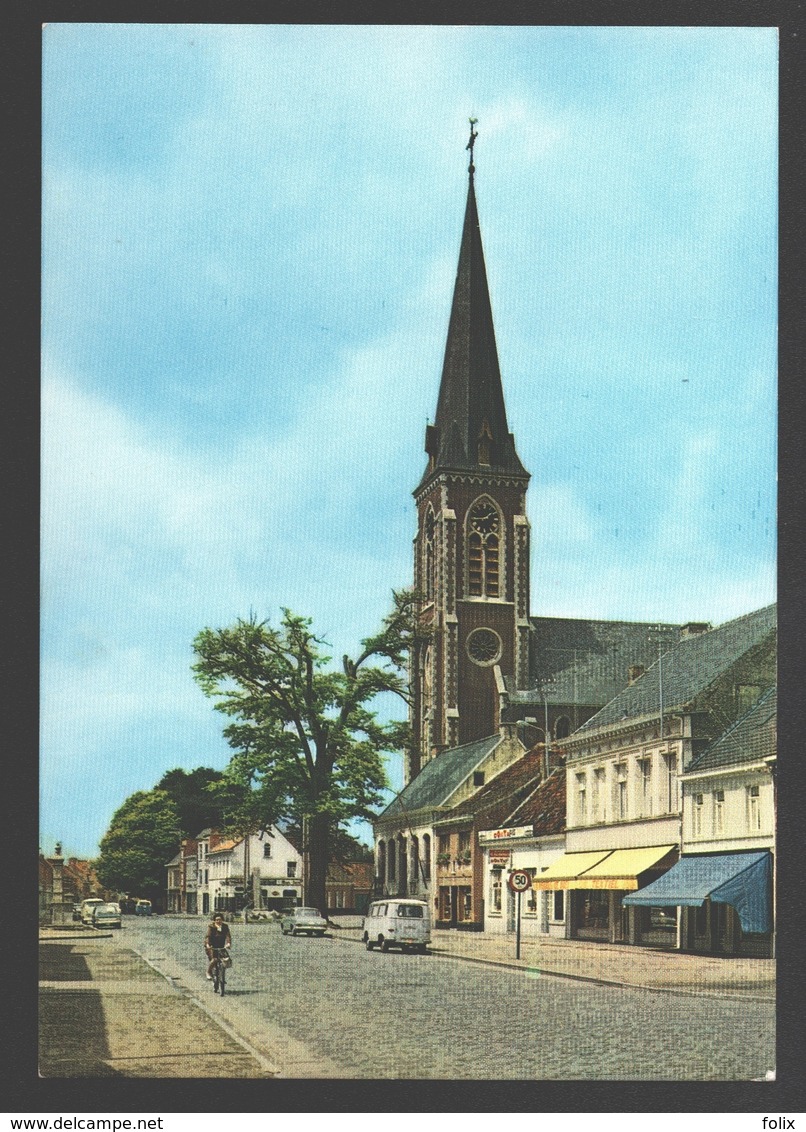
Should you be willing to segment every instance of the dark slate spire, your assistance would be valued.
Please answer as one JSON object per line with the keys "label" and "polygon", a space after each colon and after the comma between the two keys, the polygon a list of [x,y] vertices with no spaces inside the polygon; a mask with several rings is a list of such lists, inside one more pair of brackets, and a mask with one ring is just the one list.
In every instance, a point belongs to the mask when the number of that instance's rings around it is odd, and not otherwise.
{"label": "dark slate spire", "polygon": [[473,149],[476,137],[475,119],[471,119],[469,185],[457,274],[449,325],[435,424],[426,430],[426,450],[430,457],[425,479],[441,469],[464,470],[488,469],[493,472],[529,477],[516,453],[514,439],[508,428],[475,195]]}

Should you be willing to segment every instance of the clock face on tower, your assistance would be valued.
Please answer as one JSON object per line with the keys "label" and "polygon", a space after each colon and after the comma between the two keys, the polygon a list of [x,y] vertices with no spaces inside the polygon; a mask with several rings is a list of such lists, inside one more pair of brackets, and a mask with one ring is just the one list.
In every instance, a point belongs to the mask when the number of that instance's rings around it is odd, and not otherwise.
{"label": "clock face on tower", "polygon": [[497,532],[499,523],[499,518],[498,513],[492,505],[488,504],[482,504],[474,508],[471,517],[471,526],[472,530],[484,535]]}
{"label": "clock face on tower", "polygon": [[497,633],[488,628],[479,628],[474,630],[469,634],[466,644],[468,654],[475,663],[481,666],[489,666],[495,663],[500,658],[502,650],[501,640]]}

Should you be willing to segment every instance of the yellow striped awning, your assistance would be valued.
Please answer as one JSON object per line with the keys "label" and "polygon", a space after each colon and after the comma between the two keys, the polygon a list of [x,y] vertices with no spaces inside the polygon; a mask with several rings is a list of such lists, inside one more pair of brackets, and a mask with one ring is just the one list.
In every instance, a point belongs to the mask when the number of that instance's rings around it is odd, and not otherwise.
{"label": "yellow striped awning", "polygon": [[565,853],[550,865],[533,880],[533,887],[537,889],[553,890],[564,889],[570,887],[570,883],[587,870],[601,862],[611,854],[610,850],[570,853]]}
{"label": "yellow striped awning", "polygon": [[672,845],[651,847],[614,850],[603,859],[568,884],[567,888],[582,889],[599,889],[629,891],[636,891],[639,886],[638,878],[642,873],[658,864],[678,847]]}

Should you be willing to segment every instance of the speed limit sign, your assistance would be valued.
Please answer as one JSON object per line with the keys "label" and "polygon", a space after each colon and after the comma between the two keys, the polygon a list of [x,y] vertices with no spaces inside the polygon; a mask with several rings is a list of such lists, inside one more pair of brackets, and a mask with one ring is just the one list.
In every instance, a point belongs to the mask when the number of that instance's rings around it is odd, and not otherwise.
{"label": "speed limit sign", "polygon": [[509,873],[508,884],[511,890],[518,893],[525,891],[531,887],[531,877],[526,871],[516,870]]}

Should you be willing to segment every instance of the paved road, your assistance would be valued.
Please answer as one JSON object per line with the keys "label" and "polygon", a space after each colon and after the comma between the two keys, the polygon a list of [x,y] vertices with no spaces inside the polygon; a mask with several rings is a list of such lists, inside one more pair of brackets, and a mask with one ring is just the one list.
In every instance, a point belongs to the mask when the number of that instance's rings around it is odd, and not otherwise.
{"label": "paved road", "polygon": [[215,996],[204,977],[201,943],[205,922],[158,918],[138,922],[126,917],[120,939],[184,985],[266,1055],[285,1077],[660,1080],[759,1080],[775,1062],[774,1007],[768,1004],[682,997],[641,990],[576,983],[545,976],[472,964],[447,957],[371,952],[344,938],[283,937],[276,925],[233,926],[233,967],[226,997]]}

